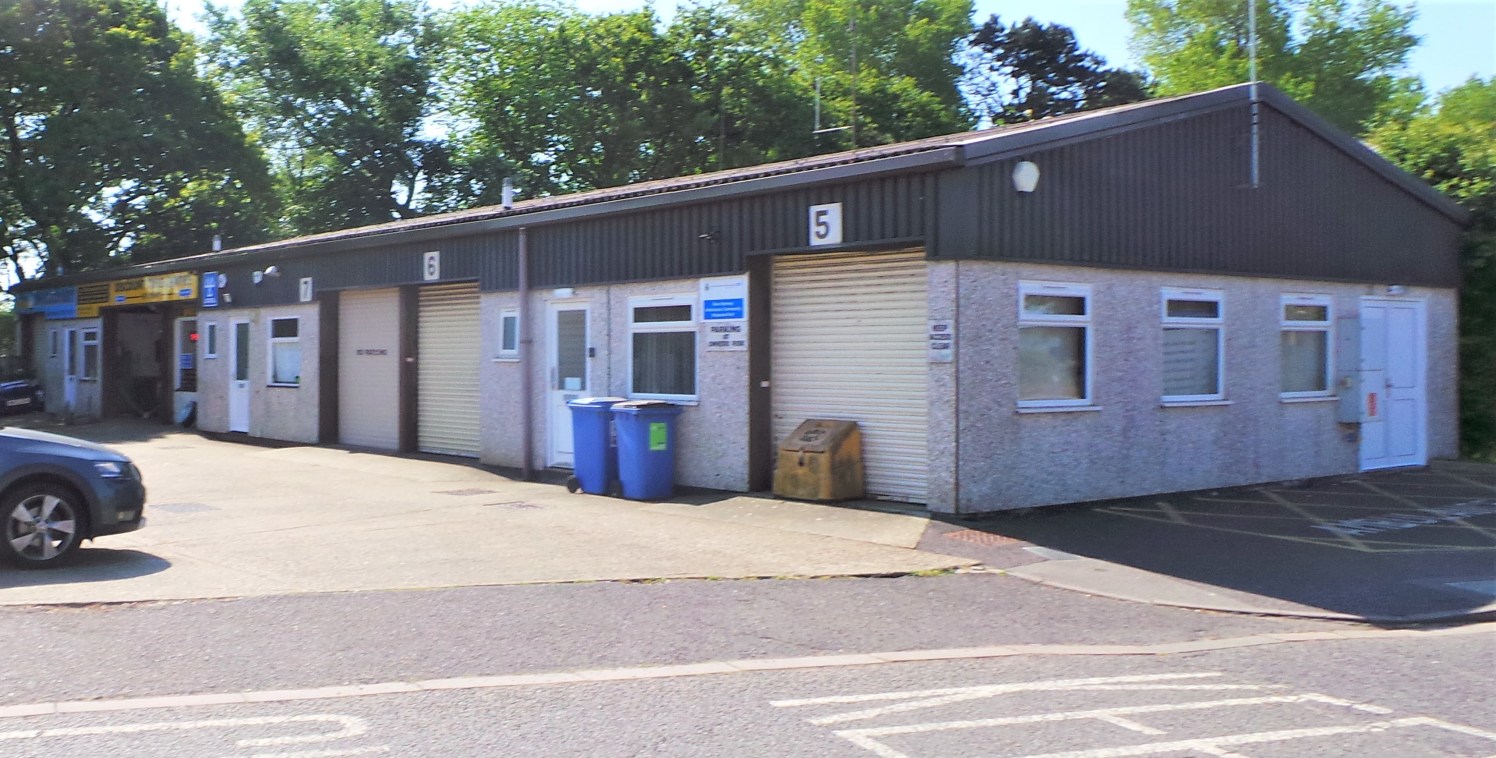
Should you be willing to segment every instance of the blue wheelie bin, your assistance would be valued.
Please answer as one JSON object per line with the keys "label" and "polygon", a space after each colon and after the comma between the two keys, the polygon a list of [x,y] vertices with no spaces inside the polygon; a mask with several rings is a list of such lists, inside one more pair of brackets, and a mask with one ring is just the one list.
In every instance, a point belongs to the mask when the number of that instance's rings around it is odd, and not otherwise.
{"label": "blue wheelie bin", "polygon": [[637,500],[662,500],[673,496],[676,439],[675,422],[683,408],[666,402],[644,400],[615,403],[611,408],[617,431],[618,472],[624,498]]}
{"label": "blue wheelie bin", "polygon": [[610,487],[617,478],[617,458],[610,426],[610,407],[626,399],[618,397],[590,397],[576,399],[568,403],[572,415],[574,475],[567,480],[567,489],[574,493],[579,489],[590,494],[608,494]]}

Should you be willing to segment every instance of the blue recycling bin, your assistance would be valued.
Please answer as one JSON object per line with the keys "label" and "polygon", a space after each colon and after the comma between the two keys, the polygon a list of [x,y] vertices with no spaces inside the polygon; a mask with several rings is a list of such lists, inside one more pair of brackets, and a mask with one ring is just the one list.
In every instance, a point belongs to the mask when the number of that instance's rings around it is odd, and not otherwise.
{"label": "blue recycling bin", "polygon": [[683,407],[664,402],[643,400],[618,403],[610,407],[617,433],[618,471],[623,497],[635,500],[666,500],[673,495],[676,445],[675,422]]}
{"label": "blue recycling bin", "polygon": [[590,494],[606,494],[617,477],[617,458],[610,426],[610,407],[626,399],[618,397],[591,397],[576,399],[568,403],[572,415],[574,475],[567,480],[567,489],[573,493],[580,489]]}

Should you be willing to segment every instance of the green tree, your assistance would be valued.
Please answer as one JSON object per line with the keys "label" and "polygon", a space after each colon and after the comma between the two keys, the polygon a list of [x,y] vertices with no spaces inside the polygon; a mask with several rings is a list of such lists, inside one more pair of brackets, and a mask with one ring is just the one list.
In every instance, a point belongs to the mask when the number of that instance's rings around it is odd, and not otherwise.
{"label": "green tree", "polygon": [[428,184],[442,181],[452,169],[443,141],[425,136],[426,122],[434,107],[430,70],[440,40],[430,12],[416,0],[247,0],[236,18],[220,7],[209,7],[208,61],[239,115],[266,146],[283,203],[288,232],[309,233],[378,223],[448,209],[425,191]]}
{"label": "green tree", "polygon": [[1496,362],[1496,77],[1484,80],[1475,78],[1440,95],[1435,102],[1407,121],[1384,124],[1367,137],[1381,153],[1411,173],[1424,179],[1471,211],[1472,220],[1462,246],[1463,283],[1460,306],[1461,352],[1461,419],[1462,447],[1465,454],[1488,459],[1496,457]]}
{"label": "green tree", "polygon": [[264,233],[263,210],[271,204],[265,166],[213,89],[197,76],[191,40],[171,26],[153,0],[11,0],[0,4],[0,230],[0,253],[18,280],[37,273],[54,274],[205,252],[215,234],[243,243],[258,241]]}
{"label": "green tree", "polygon": [[[1378,123],[1386,107],[1421,89],[1418,80],[1405,74],[1407,56],[1420,40],[1409,31],[1416,12],[1385,0],[1250,0],[1257,3],[1259,64],[1258,79],[1271,83],[1345,131],[1360,135]],[[1156,95],[1177,95],[1245,82],[1248,78],[1248,0],[1128,0],[1127,17],[1132,27],[1131,45],[1156,83]]]}
{"label": "green tree", "polygon": [[966,87],[973,112],[981,121],[994,124],[1008,124],[1145,100],[1148,96],[1147,83],[1138,73],[1108,67],[1104,58],[1080,47],[1071,28],[1059,24],[1047,25],[1030,18],[1005,26],[996,14],[991,16],[968,39]]}
{"label": "green tree", "polygon": [[973,123],[958,85],[963,72],[955,60],[971,30],[971,0],[737,0],[732,5],[767,51],[791,64],[801,90],[813,93],[819,83],[821,127],[850,126],[845,133],[823,140],[823,149],[888,143],[960,131]]}

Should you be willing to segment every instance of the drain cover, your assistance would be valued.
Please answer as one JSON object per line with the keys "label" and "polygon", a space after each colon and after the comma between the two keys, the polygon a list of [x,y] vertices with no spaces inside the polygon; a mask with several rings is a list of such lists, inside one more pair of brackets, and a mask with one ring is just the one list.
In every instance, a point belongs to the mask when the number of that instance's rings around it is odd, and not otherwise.
{"label": "drain cover", "polygon": [[986,546],[993,546],[1017,544],[1023,542],[1021,540],[978,530],[969,529],[944,533],[945,538]]}

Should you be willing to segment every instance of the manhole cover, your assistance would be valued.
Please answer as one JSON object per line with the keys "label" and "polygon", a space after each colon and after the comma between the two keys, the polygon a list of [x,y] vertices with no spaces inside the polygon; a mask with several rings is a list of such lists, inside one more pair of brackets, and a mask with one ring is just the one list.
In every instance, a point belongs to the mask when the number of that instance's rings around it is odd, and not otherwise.
{"label": "manhole cover", "polygon": [[980,545],[991,546],[1018,544],[1024,541],[997,534],[976,530],[968,529],[950,532],[943,535],[947,538]]}
{"label": "manhole cover", "polygon": [[165,503],[163,504],[152,504],[148,507],[152,510],[158,510],[175,513],[192,513],[214,511],[219,510],[218,508],[200,503]]}
{"label": "manhole cover", "polygon": [[469,489],[460,489],[444,491],[438,491],[437,494],[443,494],[455,496],[471,496],[491,494],[495,494],[496,491],[486,489],[473,488]]}

